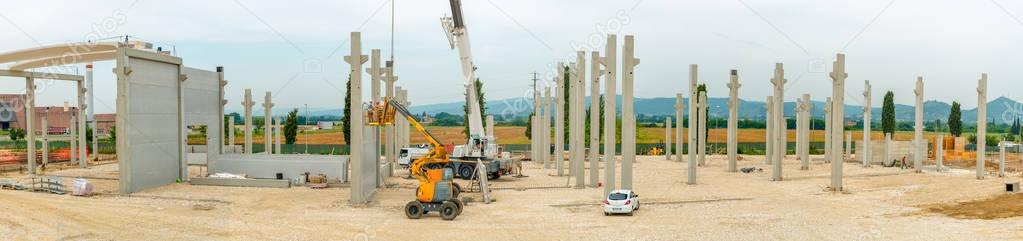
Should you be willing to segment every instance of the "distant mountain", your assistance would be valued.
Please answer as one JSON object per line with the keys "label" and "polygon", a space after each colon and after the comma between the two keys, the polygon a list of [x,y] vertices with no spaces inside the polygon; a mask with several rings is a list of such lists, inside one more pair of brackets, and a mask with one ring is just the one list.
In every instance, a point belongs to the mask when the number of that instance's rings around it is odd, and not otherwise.
{"label": "distant mountain", "polygon": [[[1010,123],[1017,117],[1023,119],[1023,103],[1004,97],[1000,97],[988,103],[987,120],[999,123]],[[518,98],[511,99],[489,100],[487,114],[514,116],[526,116],[532,112],[532,103],[530,99]],[[635,98],[635,113],[645,115],[674,115],[675,98],[663,97],[653,98]],[[463,111],[461,102],[448,103],[412,106],[409,110],[414,113],[424,113],[433,114],[444,112],[460,115]],[[939,119],[946,122],[949,113],[951,104],[939,101],[932,100],[924,102],[924,120],[929,121]],[[763,119],[766,113],[764,101],[751,101],[740,99],[739,114],[740,118],[749,119]],[[711,118],[724,118],[728,116],[727,98],[708,97]],[[901,121],[913,121],[915,117],[915,110],[913,105],[896,104],[896,120]],[[862,119],[863,113],[863,106],[853,105],[846,105],[844,109],[845,118],[852,120]],[[819,118],[824,116],[824,101],[812,101],[813,107],[811,114]],[[976,123],[976,109],[963,109],[963,123]],[[874,102],[871,111],[873,121],[881,121],[882,102]],[[794,116],[795,102],[785,102],[785,116]],[[618,107],[617,112],[621,114],[621,95],[616,98]],[[586,97],[586,105],[589,106],[589,97]],[[684,99],[682,103],[687,104],[689,99]]]}

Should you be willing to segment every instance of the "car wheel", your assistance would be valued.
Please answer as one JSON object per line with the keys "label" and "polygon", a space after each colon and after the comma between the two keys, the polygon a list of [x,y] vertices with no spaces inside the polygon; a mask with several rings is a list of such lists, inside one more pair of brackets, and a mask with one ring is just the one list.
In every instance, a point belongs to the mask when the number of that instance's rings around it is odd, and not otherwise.
{"label": "car wheel", "polygon": [[473,172],[473,168],[467,165],[464,165],[459,168],[459,172],[458,173],[462,179],[466,180],[470,180],[472,176]]}
{"label": "car wheel", "polygon": [[461,192],[461,188],[460,184],[453,182],[452,183],[452,194],[453,198],[451,199],[457,199]]}
{"label": "car wheel", "polygon": [[453,202],[449,201],[445,201],[441,206],[440,214],[444,220],[448,220],[449,221],[455,219],[459,213],[459,210],[458,205]]}
{"label": "car wheel", "polygon": [[424,209],[422,203],[418,201],[410,201],[405,207],[405,212],[408,218],[411,219],[417,219],[421,218],[424,213]]}
{"label": "car wheel", "polygon": [[606,216],[610,216],[610,213],[606,212],[604,212],[605,217]]}

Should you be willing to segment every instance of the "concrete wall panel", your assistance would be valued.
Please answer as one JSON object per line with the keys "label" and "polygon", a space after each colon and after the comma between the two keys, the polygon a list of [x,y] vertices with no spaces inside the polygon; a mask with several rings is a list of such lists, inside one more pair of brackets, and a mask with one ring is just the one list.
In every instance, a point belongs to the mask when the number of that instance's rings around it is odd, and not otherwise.
{"label": "concrete wall panel", "polygon": [[142,190],[175,182],[185,176],[184,143],[182,120],[180,59],[175,57],[128,49],[119,49],[116,72],[118,76],[117,121],[117,150],[119,159],[121,193],[132,193]]}
{"label": "concrete wall panel", "polygon": [[221,101],[220,92],[219,73],[212,71],[190,68],[186,68],[181,69],[188,78],[183,83],[184,121],[186,126],[197,125],[206,125],[206,138],[207,148],[213,151],[206,151],[207,155],[205,164],[212,167],[208,170],[216,170],[215,166],[217,155],[220,151],[223,131],[220,129],[223,122],[223,117],[220,113]]}
{"label": "concrete wall panel", "polygon": [[297,177],[303,173],[308,172],[314,175],[322,173],[330,179],[336,179],[343,180],[343,173],[347,170],[346,165],[348,156],[322,155],[275,154],[271,155],[261,154],[225,154],[218,157],[218,172],[224,172],[238,174],[245,174],[252,178],[276,178],[276,173],[283,173],[285,178],[290,178]]}

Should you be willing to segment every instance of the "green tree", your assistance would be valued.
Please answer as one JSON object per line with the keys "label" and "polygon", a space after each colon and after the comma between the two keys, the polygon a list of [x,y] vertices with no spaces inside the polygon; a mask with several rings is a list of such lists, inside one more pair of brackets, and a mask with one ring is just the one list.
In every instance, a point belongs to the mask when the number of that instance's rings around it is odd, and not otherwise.
{"label": "green tree", "polygon": [[895,120],[895,116],[894,95],[892,91],[888,91],[885,95],[883,104],[882,113],[882,129],[883,133],[889,133],[894,134],[895,129],[896,125]]}
{"label": "green tree", "polygon": [[109,138],[111,141],[116,143],[117,133],[116,126],[112,126],[109,130],[110,137]]}
{"label": "green tree", "polygon": [[8,133],[9,136],[12,141],[23,139],[25,135],[25,130],[23,129],[15,128],[11,128]]}
{"label": "green tree", "polygon": [[[349,74],[346,86],[345,104],[343,108],[343,116],[341,117],[342,127],[341,127],[345,143],[349,145],[351,126],[351,77]],[[292,116],[290,112],[288,118],[290,120]],[[297,108],[294,112],[296,116],[297,116]],[[297,117],[296,118],[296,124],[297,122]],[[292,142],[287,143],[291,144]]]}
{"label": "green tree", "polygon": [[[290,111],[285,119],[283,129],[283,134],[285,137],[285,144],[295,144],[298,131],[298,109],[296,108]],[[346,145],[348,142],[348,132],[344,132]]]}
{"label": "green tree", "polygon": [[957,102],[952,102],[951,108],[947,122],[948,122],[949,131],[952,135],[956,137],[960,137],[962,133],[961,105]]}
{"label": "green tree", "polygon": [[[483,91],[482,92],[483,84],[478,77],[475,81],[475,92],[477,95],[477,101],[480,106],[480,115],[483,127],[487,126],[486,114],[487,106],[486,108],[485,95]],[[464,113],[463,122],[464,123],[463,134],[469,135],[469,115],[468,108],[466,104],[463,104],[463,109]]]}

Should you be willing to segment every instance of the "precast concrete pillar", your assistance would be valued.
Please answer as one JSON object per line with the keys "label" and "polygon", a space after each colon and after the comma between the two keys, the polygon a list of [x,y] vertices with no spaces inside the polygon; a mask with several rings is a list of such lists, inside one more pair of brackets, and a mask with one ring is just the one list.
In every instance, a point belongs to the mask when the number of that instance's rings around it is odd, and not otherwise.
{"label": "precast concrete pillar", "polygon": [[727,126],[727,153],[728,163],[727,172],[737,172],[737,132],[738,110],[740,103],[737,96],[738,94],[738,90],[741,86],[741,84],[738,77],[737,70],[731,69],[729,74],[730,79],[727,85],[729,89],[729,98],[728,102],[729,114]]}

